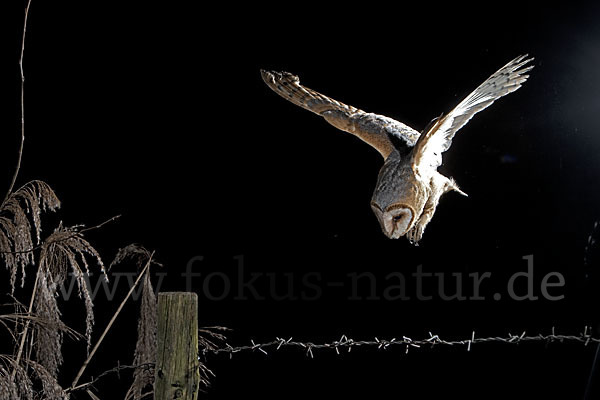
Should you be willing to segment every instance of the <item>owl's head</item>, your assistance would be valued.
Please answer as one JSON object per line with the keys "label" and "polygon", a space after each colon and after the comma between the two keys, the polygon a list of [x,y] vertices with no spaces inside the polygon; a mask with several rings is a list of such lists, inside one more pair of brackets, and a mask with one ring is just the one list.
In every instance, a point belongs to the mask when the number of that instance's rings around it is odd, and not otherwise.
{"label": "owl's head", "polygon": [[402,237],[414,226],[416,212],[410,205],[396,203],[389,206],[382,210],[377,203],[373,202],[371,204],[372,209],[376,216],[385,235],[391,239],[396,239]]}
{"label": "owl's head", "polygon": [[383,232],[388,238],[395,239],[402,237],[414,227],[419,215],[423,209],[426,198],[425,194],[426,190],[408,163],[393,153],[386,161],[380,170],[377,183],[371,201],[371,207],[379,222]]}

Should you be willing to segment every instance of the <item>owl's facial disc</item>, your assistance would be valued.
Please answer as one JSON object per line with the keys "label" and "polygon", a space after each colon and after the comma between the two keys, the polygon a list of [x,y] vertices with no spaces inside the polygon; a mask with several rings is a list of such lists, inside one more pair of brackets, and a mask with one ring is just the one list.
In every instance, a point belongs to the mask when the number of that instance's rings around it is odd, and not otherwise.
{"label": "owl's facial disc", "polygon": [[383,211],[373,203],[372,207],[377,217],[384,233],[388,238],[395,239],[399,238],[407,233],[412,227],[414,218],[414,214],[411,207],[403,205],[393,205],[387,208]]}

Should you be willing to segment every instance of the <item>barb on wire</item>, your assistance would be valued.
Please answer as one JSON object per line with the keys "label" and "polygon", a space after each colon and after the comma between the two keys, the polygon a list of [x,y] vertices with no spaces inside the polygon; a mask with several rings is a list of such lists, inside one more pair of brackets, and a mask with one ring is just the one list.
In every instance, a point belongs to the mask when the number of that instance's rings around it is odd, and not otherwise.
{"label": "barb on wire", "polygon": [[568,343],[581,343],[586,346],[590,343],[600,343],[600,339],[591,335],[591,327],[585,326],[583,332],[577,335],[557,334],[553,326],[550,334],[527,335],[526,331],[516,335],[510,333],[506,336],[482,337],[477,337],[474,330],[469,338],[461,339],[443,339],[439,336],[429,332],[429,338],[421,339],[414,339],[404,336],[400,338],[382,339],[376,337],[372,340],[354,340],[343,334],[339,340],[325,343],[319,343],[295,341],[292,337],[286,339],[277,337],[273,340],[257,344],[253,339],[250,345],[243,345],[235,347],[225,343],[224,347],[213,349],[206,349],[202,351],[203,355],[211,354],[215,355],[224,354],[229,354],[231,358],[235,353],[260,351],[266,355],[270,349],[276,351],[285,347],[301,349],[309,358],[314,358],[314,350],[332,350],[339,354],[344,350],[348,352],[357,347],[368,348],[374,348],[378,350],[385,350],[395,346],[404,347],[407,354],[410,348],[433,347],[437,345],[458,346],[465,346],[469,352],[475,344],[488,343],[495,343],[518,344],[523,342]]}

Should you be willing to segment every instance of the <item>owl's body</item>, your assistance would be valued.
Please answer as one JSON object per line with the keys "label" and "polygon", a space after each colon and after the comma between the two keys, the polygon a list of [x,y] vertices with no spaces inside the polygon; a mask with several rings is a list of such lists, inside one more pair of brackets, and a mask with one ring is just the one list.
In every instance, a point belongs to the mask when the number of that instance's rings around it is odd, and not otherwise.
{"label": "owl's body", "polygon": [[384,159],[371,201],[371,207],[376,216],[385,235],[390,238],[396,239],[405,235],[413,243],[417,243],[422,237],[425,228],[432,218],[442,194],[453,190],[465,196],[452,179],[444,176],[436,170],[442,163],[441,154],[449,148],[455,133],[470,120],[473,115],[487,107],[500,97],[517,90],[528,77],[524,73],[531,70],[532,66],[523,68],[531,59],[526,60],[524,55],[510,62],[491,76],[449,113],[436,118],[420,133],[404,124],[388,117],[363,111],[339,102],[301,85],[297,77],[288,73],[261,71],[264,82],[278,94],[295,104],[320,115],[333,126],[357,136],[380,152]]}
{"label": "owl's body", "polygon": [[387,237],[394,239],[406,235],[411,242],[417,243],[420,239],[426,226],[431,219],[441,196],[449,190],[458,190],[453,181],[436,171],[429,175],[425,176],[415,174],[412,167],[410,157],[403,157],[397,152],[392,152],[386,160],[380,170],[377,182],[371,201],[371,207]]}

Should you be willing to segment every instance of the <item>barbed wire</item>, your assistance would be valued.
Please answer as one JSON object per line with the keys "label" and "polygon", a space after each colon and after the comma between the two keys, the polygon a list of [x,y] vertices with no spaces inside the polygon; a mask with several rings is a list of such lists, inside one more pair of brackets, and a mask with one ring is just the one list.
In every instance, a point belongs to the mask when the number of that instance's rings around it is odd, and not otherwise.
{"label": "barbed wire", "polygon": [[301,349],[309,358],[314,358],[313,350],[333,350],[339,355],[343,349],[349,353],[354,348],[362,347],[375,348],[379,350],[385,350],[392,347],[404,347],[406,354],[411,349],[416,349],[424,347],[434,347],[438,345],[457,346],[465,346],[469,352],[474,344],[489,343],[497,343],[516,344],[527,342],[565,343],[569,342],[582,343],[586,346],[590,343],[600,343],[600,339],[591,335],[592,327],[585,326],[583,332],[577,335],[558,334],[553,326],[550,334],[527,335],[525,330],[519,335],[507,334],[509,336],[477,337],[476,332],[472,331],[471,337],[467,339],[453,339],[449,340],[443,339],[438,335],[429,332],[429,337],[424,339],[414,339],[404,336],[399,338],[385,339],[375,338],[371,340],[355,340],[345,335],[338,340],[326,343],[319,343],[295,341],[290,337],[289,339],[279,338],[263,343],[256,343],[252,339],[250,345],[245,345],[234,347],[226,343],[224,347],[202,350],[203,355],[211,354],[216,355],[228,353],[231,359],[235,353],[260,351],[267,356],[269,350],[279,350],[285,347]]}
{"label": "barbed wire", "polygon": [[[355,340],[343,334],[339,340],[326,343],[319,343],[295,341],[292,337],[286,339],[277,337],[273,340],[260,343],[250,340],[250,345],[232,346],[225,342],[222,347],[212,346],[203,348],[198,352],[203,356],[198,359],[205,362],[206,356],[210,354],[214,355],[227,354],[232,358],[234,354],[248,352],[260,352],[268,356],[270,350],[277,351],[283,348],[294,348],[302,350],[307,357],[314,358],[314,350],[331,350],[341,355],[342,351],[351,352],[353,348],[368,348],[378,350],[386,350],[393,347],[403,347],[406,354],[411,349],[432,348],[439,345],[454,346],[464,346],[469,352],[474,344],[492,343],[517,344],[527,342],[562,343],[580,343],[586,346],[591,343],[600,344],[600,338],[591,336],[592,328],[586,325],[580,334],[559,334],[553,326],[549,334],[527,335],[526,331],[516,335],[510,333],[506,336],[477,337],[476,332],[472,330],[471,337],[464,339],[443,339],[438,335],[429,332],[429,337],[424,339],[414,339],[404,336],[400,338],[382,339],[375,337],[371,340]],[[66,389],[67,393],[78,391],[89,388],[106,376],[114,373],[118,375],[121,370],[134,369],[150,369],[154,367],[153,362],[137,365],[119,365],[100,374],[88,382]]]}
{"label": "barbed wire", "polygon": [[149,370],[154,368],[155,363],[143,363],[145,364],[133,365],[120,365],[120,364],[115,367],[105,371],[101,373],[96,377],[92,377],[90,381],[85,383],[76,385],[76,386],[65,389],[65,393],[69,393],[81,390],[86,389],[92,386],[107,375],[115,373],[120,377],[120,370],[139,369],[144,369]]}

